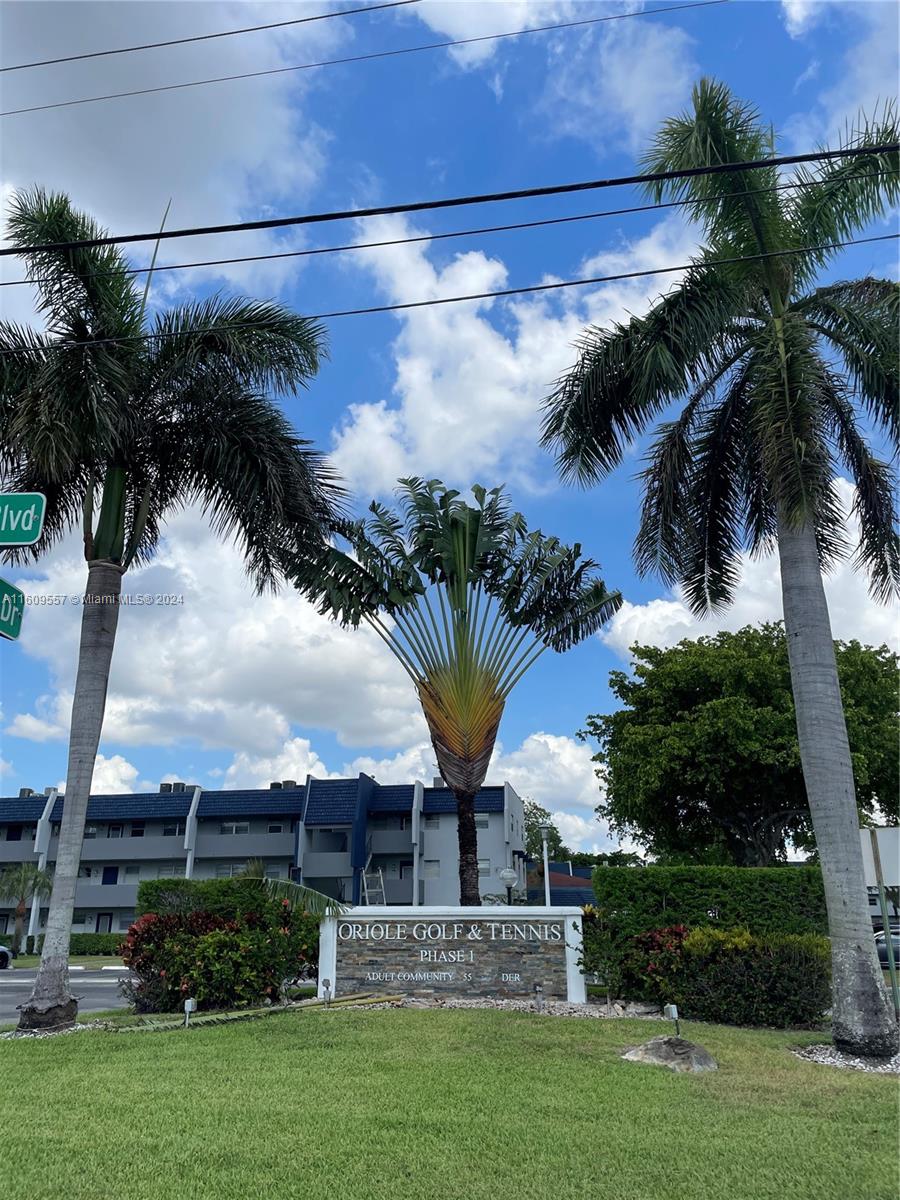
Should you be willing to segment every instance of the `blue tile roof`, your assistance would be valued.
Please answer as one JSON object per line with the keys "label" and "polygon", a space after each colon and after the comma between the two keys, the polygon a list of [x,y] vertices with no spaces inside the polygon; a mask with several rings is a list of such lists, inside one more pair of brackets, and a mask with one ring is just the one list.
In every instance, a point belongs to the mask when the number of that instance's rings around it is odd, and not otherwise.
{"label": "blue tile roof", "polygon": [[301,816],[305,800],[305,786],[291,789],[266,789],[207,791],[202,792],[198,808],[198,817],[273,815]]}
{"label": "blue tile roof", "polygon": [[[456,812],[456,800],[450,788],[424,788],[424,810],[425,814]],[[504,787],[483,787],[475,797],[475,811],[481,813],[500,812],[504,811]]]}
{"label": "blue tile roof", "polygon": [[414,793],[414,785],[409,784],[405,785],[376,785],[369,803],[369,812],[375,813],[396,812],[409,812],[412,808]]}
{"label": "blue tile roof", "polygon": [[308,825],[352,824],[357,810],[359,781],[355,779],[337,780],[324,780],[310,779],[304,817],[304,824]]}
{"label": "blue tile roof", "polygon": [[0,823],[14,822],[35,822],[39,820],[43,812],[47,797],[42,794],[29,797],[0,797]]}
{"label": "blue tile roof", "polygon": [[[93,796],[88,800],[87,821],[134,819],[154,819],[174,817],[182,818],[187,816],[193,795],[193,788],[183,792],[167,793],[128,794]],[[58,797],[50,818],[55,822],[61,821],[65,797]]]}

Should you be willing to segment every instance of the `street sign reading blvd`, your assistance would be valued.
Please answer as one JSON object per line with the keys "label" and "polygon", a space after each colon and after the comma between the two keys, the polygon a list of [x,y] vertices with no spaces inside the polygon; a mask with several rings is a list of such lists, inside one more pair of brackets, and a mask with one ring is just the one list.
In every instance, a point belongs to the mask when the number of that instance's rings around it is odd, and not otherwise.
{"label": "street sign reading blvd", "polygon": [[38,541],[42,531],[46,506],[46,497],[41,492],[0,494],[0,546],[29,546]]}

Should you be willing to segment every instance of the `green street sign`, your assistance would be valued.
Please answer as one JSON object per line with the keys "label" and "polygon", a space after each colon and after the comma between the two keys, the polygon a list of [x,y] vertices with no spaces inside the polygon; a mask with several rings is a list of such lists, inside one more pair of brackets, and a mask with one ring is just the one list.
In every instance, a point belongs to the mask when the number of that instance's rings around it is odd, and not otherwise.
{"label": "green street sign", "polygon": [[7,581],[0,578],[0,637],[12,640],[17,639],[20,633],[25,605],[25,596],[22,591]]}
{"label": "green street sign", "polygon": [[34,544],[41,536],[46,506],[46,498],[41,492],[0,494],[0,546],[26,546]]}

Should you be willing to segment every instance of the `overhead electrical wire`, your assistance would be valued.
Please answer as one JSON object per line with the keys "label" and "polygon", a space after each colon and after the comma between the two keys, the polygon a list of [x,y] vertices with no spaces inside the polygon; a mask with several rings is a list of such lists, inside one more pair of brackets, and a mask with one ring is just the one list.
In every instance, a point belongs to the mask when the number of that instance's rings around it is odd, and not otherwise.
{"label": "overhead electrical wire", "polygon": [[400,204],[326,212],[242,222],[123,235],[117,235],[25,246],[0,248],[0,257],[45,253],[49,251],[81,249],[109,245],[118,245],[266,229],[282,228],[377,216],[436,210],[481,204],[574,193],[614,187],[752,170],[817,161],[827,161],[900,151],[900,143],[894,142],[873,146],[814,152],[733,163],[722,163],[708,166],[506,191]]}
{"label": "overhead electrical wire", "polygon": [[119,48],[96,51],[0,67],[0,73],[9,72],[64,63],[149,50],[240,35],[255,32],[319,21],[344,16],[399,7],[419,3],[421,0],[391,0],[383,3],[322,13],[299,18],[235,29]]}
{"label": "overhead electrical wire", "polygon": [[[900,239],[900,234],[896,233],[761,253],[661,267],[477,293],[367,307],[301,315],[310,322],[343,317],[378,314],[459,303],[468,301],[537,293],[679,272],[701,267],[726,266],[803,254]],[[60,341],[47,346],[0,350],[0,357],[42,354],[68,349],[91,349],[99,346],[140,341],[163,340],[174,337],[211,333],[218,334],[240,329],[259,328],[253,321],[229,325],[202,327],[186,330],[163,331],[68,342]]]}
{"label": "overhead electrical wire", "polygon": [[227,82],[292,73],[340,65],[346,65],[410,55],[426,51],[431,51],[594,25],[607,22],[724,4],[731,0],[693,0],[691,2],[654,9],[646,9],[492,34],[442,41],[286,66],[263,69],[171,84],[140,88],[24,107],[0,112],[0,117],[6,117],[145,95],[168,92]]}
{"label": "overhead electrical wire", "polygon": [[[83,280],[122,275],[156,274],[162,271],[173,271],[316,256],[368,249],[397,246],[575,223],[609,217],[690,206],[703,202],[695,198],[679,200],[506,224],[366,242],[357,242],[338,245],[242,256],[228,258],[138,267],[130,267],[107,271],[79,273],[74,277]],[[816,181],[799,180],[765,188],[744,190],[731,193],[731,199],[816,186]],[[0,288],[38,284],[40,278],[32,277],[18,280],[0,281]],[[871,173],[867,178],[881,178],[889,173],[884,171]]]}

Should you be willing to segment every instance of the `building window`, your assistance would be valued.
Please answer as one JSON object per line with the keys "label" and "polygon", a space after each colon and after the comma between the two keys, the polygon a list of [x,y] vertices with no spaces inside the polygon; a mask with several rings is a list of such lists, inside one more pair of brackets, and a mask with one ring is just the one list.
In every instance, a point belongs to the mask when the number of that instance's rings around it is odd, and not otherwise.
{"label": "building window", "polygon": [[135,880],[140,878],[140,866],[137,864],[129,864],[124,867],[125,880]]}
{"label": "building window", "polygon": [[78,869],[78,878],[84,879],[88,879],[92,878],[92,873],[95,869],[90,866],[84,865],[80,865]]}
{"label": "building window", "polygon": [[86,824],[84,828],[84,840],[95,839],[98,835],[98,826],[94,824]]}
{"label": "building window", "polygon": [[270,834],[279,834],[283,833],[284,829],[283,823],[274,822],[268,824],[267,831]]}
{"label": "building window", "polygon": [[157,878],[168,878],[183,877],[183,870],[182,865],[174,862],[158,863],[157,870]]}
{"label": "building window", "polygon": [[145,832],[145,826],[143,821],[131,823],[130,834],[131,837],[143,837]]}
{"label": "building window", "polygon": [[74,910],[72,921],[73,925],[84,925],[87,919],[87,914],[86,910]]}
{"label": "building window", "polygon": [[6,835],[6,840],[16,842],[22,840],[23,827],[19,824],[7,826]]}
{"label": "building window", "polygon": [[110,824],[108,827],[108,838],[122,838],[124,830],[122,824]]}
{"label": "building window", "polygon": [[484,877],[489,876],[491,872],[491,864],[490,859],[478,859],[478,875]]}
{"label": "building window", "polygon": [[423,879],[436,879],[440,877],[440,860],[423,860]]}
{"label": "building window", "polygon": [[220,834],[227,835],[244,835],[249,833],[249,823],[245,821],[227,821],[220,824]]}
{"label": "building window", "polygon": [[162,834],[167,837],[174,836],[183,836],[185,833],[186,826],[184,821],[169,821],[163,824]]}
{"label": "building window", "polygon": [[440,823],[440,814],[425,814],[425,829],[434,829],[439,827]]}
{"label": "building window", "polygon": [[128,911],[123,911],[118,914],[118,926],[120,931],[127,931],[135,919],[135,913],[132,909]]}
{"label": "building window", "polygon": [[102,876],[101,881],[103,885],[116,885],[118,882],[119,867],[116,865],[102,867]]}
{"label": "building window", "polygon": [[489,818],[486,816],[476,816],[475,822],[476,829],[486,830],[489,826]]}
{"label": "building window", "polygon": [[283,878],[281,868],[278,866],[267,866],[265,869],[265,877],[269,879],[279,879]]}
{"label": "building window", "polygon": [[246,862],[235,862],[229,863],[218,863],[216,866],[216,878],[228,878],[236,876],[242,873],[246,868]]}

